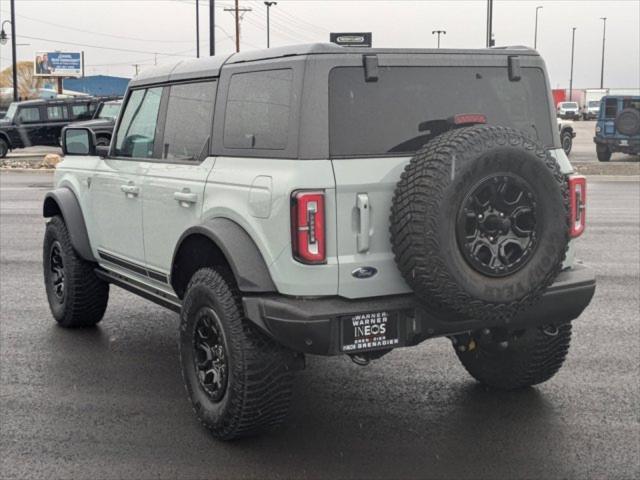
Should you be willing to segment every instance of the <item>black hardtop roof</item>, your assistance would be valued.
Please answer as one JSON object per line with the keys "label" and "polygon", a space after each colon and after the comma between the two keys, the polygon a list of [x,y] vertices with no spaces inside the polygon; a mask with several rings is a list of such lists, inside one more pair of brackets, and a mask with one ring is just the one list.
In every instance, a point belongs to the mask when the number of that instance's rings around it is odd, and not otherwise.
{"label": "black hardtop roof", "polygon": [[132,87],[164,82],[185,80],[218,76],[223,65],[275,59],[286,57],[331,54],[352,54],[365,55],[386,54],[409,55],[520,55],[539,56],[538,52],[525,46],[498,47],[481,49],[387,48],[342,47],[332,43],[313,43],[254,50],[197,59],[183,60],[173,64],[166,64],[144,70],[129,83]]}

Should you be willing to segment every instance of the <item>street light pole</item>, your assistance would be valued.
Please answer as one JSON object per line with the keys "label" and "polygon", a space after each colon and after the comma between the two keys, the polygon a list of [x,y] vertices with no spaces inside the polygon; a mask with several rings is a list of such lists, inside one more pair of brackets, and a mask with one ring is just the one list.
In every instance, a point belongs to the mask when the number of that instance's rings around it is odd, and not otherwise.
{"label": "street light pole", "polygon": [[199,0],[196,0],[196,52],[196,57],[198,58],[200,57],[200,53],[199,32]]}
{"label": "street light pole", "polygon": [[603,86],[604,64],[605,54],[605,47],[606,27],[606,23],[607,17],[601,17],[601,20],[603,20],[603,27],[602,48],[601,73],[600,83],[600,87],[602,90]]}
{"label": "street light pole", "polygon": [[487,30],[486,47],[489,48],[493,46],[494,44],[492,29],[493,7],[493,0],[487,0]]}
{"label": "street light pole", "polygon": [[537,6],[536,8],[535,17],[535,21],[534,40],[534,49],[537,49],[538,20],[538,16],[539,10],[543,8],[542,6]]}
{"label": "street light pole", "polygon": [[277,2],[273,1],[264,1],[264,4],[267,8],[267,48],[270,48],[270,7],[277,5]]}
{"label": "street light pole", "polygon": [[441,34],[447,35],[445,34],[448,33],[444,30],[434,30],[433,32],[432,30],[432,35],[435,34],[437,34],[437,48],[440,48],[440,38]]}
{"label": "street light pole", "polygon": [[210,31],[209,29],[210,56],[215,56],[215,25],[214,4],[214,0],[209,0],[209,15]]}
{"label": "street light pole", "polygon": [[573,77],[574,55],[574,51],[575,35],[576,27],[572,27],[572,37],[571,58],[570,76],[569,97],[569,101],[572,101],[572,97]]}
{"label": "street light pole", "polygon": [[17,69],[16,38],[15,15],[15,0],[11,0],[10,4],[11,10],[11,23],[12,33],[11,37],[12,43],[12,68],[13,90],[13,97],[14,101],[18,101],[18,90]]}

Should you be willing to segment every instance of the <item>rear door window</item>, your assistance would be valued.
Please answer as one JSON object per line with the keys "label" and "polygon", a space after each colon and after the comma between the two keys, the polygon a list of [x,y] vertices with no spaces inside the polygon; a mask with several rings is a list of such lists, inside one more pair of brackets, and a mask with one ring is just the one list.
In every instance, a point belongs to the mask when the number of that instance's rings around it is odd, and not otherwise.
{"label": "rear door window", "polygon": [[617,116],[618,104],[618,99],[616,98],[607,98],[605,101],[605,117],[608,118],[614,118]]}
{"label": "rear door window", "polygon": [[489,124],[513,127],[526,133],[546,146],[553,146],[553,133],[544,73],[538,68],[523,68],[521,81],[510,81],[506,67],[380,67],[377,82],[366,82],[363,67],[338,67],[331,70],[329,80],[330,150],[331,156],[380,156],[392,154],[411,154],[440,132],[444,121],[456,114],[469,113],[485,114]]}
{"label": "rear door window", "polygon": [[212,123],[217,81],[212,81],[172,85],[170,88],[164,133],[163,146],[163,158],[170,160],[199,160],[205,155],[211,134]]}
{"label": "rear door window", "polygon": [[153,158],[155,145],[158,114],[162,97],[163,87],[153,87],[155,88],[134,90],[131,94],[127,103],[117,132],[114,152],[116,156],[122,157],[145,158]]}
{"label": "rear door window", "polygon": [[223,142],[225,148],[250,149],[283,150],[287,147],[292,91],[293,74],[291,69],[273,70],[242,73],[235,74],[231,77],[227,101],[224,127]]}
{"label": "rear door window", "polygon": [[61,121],[67,119],[68,117],[65,105],[55,105],[47,107],[47,114],[48,120],[53,121]]}
{"label": "rear door window", "polygon": [[89,104],[75,104],[70,106],[71,114],[71,118],[74,120],[80,120],[87,119],[91,118],[91,114],[89,110]]}

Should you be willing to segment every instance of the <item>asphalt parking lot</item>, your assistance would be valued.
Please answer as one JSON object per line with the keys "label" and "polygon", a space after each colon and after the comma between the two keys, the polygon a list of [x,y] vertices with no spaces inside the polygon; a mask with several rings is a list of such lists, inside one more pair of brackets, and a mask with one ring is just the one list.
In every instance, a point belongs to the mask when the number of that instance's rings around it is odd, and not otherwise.
{"label": "asphalt parking lot", "polygon": [[195,419],[184,390],[178,364],[178,316],[113,286],[106,316],[96,329],[67,331],[57,327],[49,314],[42,283],[40,246],[45,222],[40,216],[41,201],[52,180],[50,173],[18,173],[0,172],[0,478],[365,478],[640,478],[640,364],[638,360],[640,295],[640,184],[637,180],[612,182],[590,181],[587,233],[578,241],[578,256],[597,271],[598,288],[591,306],[575,324],[573,344],[565,367],[548,383],[516,393],[498,393],[476,385],[459,364],[447,339],[434,340],[412,349],[398,350],[364,368],[343,357],[308,357],[307,369],[299,374],[288,426],[269,436],[230,443],[215,442]]}

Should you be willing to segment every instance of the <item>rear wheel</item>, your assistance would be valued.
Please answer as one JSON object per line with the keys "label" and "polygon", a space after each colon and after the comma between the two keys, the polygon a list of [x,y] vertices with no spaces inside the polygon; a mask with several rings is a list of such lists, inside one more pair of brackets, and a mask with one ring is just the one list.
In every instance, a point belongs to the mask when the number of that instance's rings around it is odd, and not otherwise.
{"label": "rear wheel", "polygon": [[294,353],[277,344],[258,330],[244,318],[240,298],[234,285],[218,272],[208,267],[196,272],[188,285],[182,308],[180,334],[180,354],[184,381],[196,415],[215,437],[225,440],[252,435],[281,424],[287,414],[292,392]]}
{"label": "rear wheel", "polygon": [[44,279],[48,302],[52,313],[55,319],[61,326],[72,328],[93,326],[101,320],[107,307],[109,291],[109,285],[97,277],[94,271],[96,265],[79,257],[72,246],[69,233],[63,219],[59,216],[55,216],[47,223],[44,240],[43,251],[43,259]]}
{"label": "rear wheel", "polygon": [[600,162],[606,162],[610,161],[612,154],[611,150],[609,149],[607,145],[602,144],[598,144],[597,143],[596,148],[597,157]]}
{"label": "rear wheel", "polygon": [[535,328],[513,332],[507,336],[496,339],[488,335],[479,335],[475,337],[459,337],[461,341],[454,345],[458,357],[465,368],[477,381],[495,388],[509,390],[527,387],[547,381],[557,373],[563,364],[569,349],[571,336],[571,323],[555,327]]}

